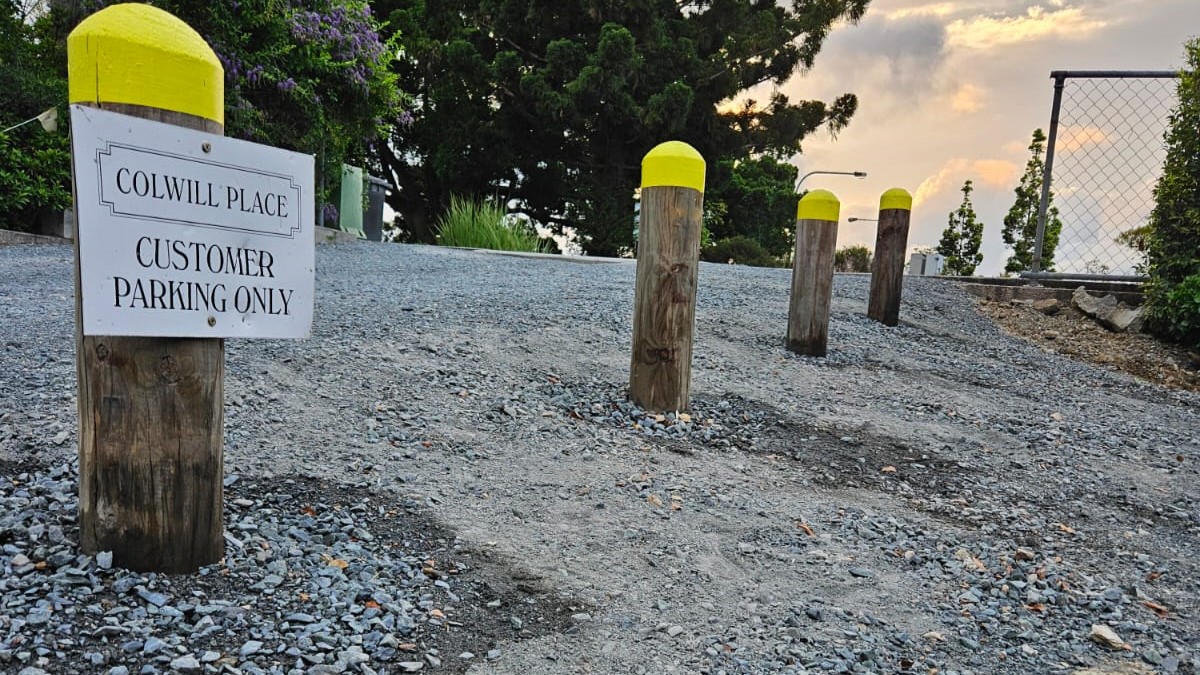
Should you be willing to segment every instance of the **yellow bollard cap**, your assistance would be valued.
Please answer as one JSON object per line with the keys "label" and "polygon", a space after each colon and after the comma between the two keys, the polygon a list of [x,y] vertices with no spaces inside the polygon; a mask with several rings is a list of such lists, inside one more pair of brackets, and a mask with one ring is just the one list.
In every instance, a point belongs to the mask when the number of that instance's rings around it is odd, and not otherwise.
{"label": "yellow bollard cap", "polygon": [[645,155],[642,162],[642,188],[661,186],[680,187],[687,187],[703,192],[704,188],[706,163],[700,153],[688,144],[678,141],[669,141],[658,145]]}
{"label": "yellow bollard cap", "polygon": [[898,209],[911,211],[913,199],[909,192],[901,188],[893,188],[882,194],[880,201],[880,210]]}
{"label": "yellow bollard cap", "polygon": [[224,73],[215,53],[196,31],[172,14],[145,4],[127,3],[110,6],[84,19],[68,36],[69,102],[74,103],[116,103],[138,105],[190,114],[224,124]]}
{"label": "yellow bollard cap", "polygon": [[819,189],[807,192],[799,201],[797,212],[797,220],[817,220],[838,222],[840,215],[840,201],[831,191]]}

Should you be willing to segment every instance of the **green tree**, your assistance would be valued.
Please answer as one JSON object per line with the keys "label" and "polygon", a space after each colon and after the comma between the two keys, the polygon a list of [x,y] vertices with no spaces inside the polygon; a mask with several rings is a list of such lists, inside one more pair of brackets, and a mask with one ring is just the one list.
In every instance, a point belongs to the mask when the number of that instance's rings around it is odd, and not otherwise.
{"label": "green tree", "polygon": [[1162,174],[1155,189],[1155,206],[1150,216],[1147,252],[1151,282],[1147,285],[1145,303],[1150,329],[1158,335],[1187,344],[1190,348],[1200,348],[1200,39],[1194,39],[1185,44],[1186,65],[1178,80],[1178,103],[1172,114],[1166,136],[1167,154]]}
{"label": "green tree", "polygon": [[576,227],[588,252],[611,255],[631,246],[632,197],[640,179],[640,158],[659,142],[674,138],[694,145],[713,166],[723,159],[786,158],[797,152],[805,135],[823,126],[840,130],[855,112],[857,100],[847,93],[829,104],[818,101],[793,102],[779,93],[729,109],[728,102],[754,86],[780,84],[811,64],[834,24],[860,19],[870,0],[795,0],[787,4],[754,0],[636,0],[629,2],[518,0],[378,0],[374,5],[404,37],[404,57],[396,63],[402,86],[416,97],[412,126],[398,128],[389,152],[380,147],[380,162],[397,181],[392,201],[408,237],[428,241],[430,214],[442,210],[451,194],[499,194],[542,223],[558,229]]}
{"label": "green tree", "polygon": [[720,159],[708,172],[708,183],[705,190],[705,202],[724,204],[725,210],[722,217],[706,223],[715,239],[723,239],[743,235],[755,240],[771,255],[778,257],[787,256],[794,244],[794,233],[798,196],[794,190],[798,172],[794,165],[766,156],[739,161]]}
{"label": "green tree", "polygon": [[[380,25],[366,0],[239,0],[235,2],[193,2],[189,0],[148,0],[152,4],[181,18],[209,42],[225,69],[225,135],[312,154],[318,159],[319,201],[331,202],[342,163],[363,165],[375,144],[387,142],[392,125],[405,118],[404,101],[390,66],[398,49],[394,42],[380,38]],[[53,36],[62,49],[67,35],[84,17],[110,3],[105,0],[55,0],[50,15]],[[65,73],[65,53],[61,50],[57,58]]]}
{"label": "green tree", "polygon": [[[1006,274],[1032,270],[1036,243],[1036,236],[1044,170],[1044,145],[1047,139],[1041,129],[1035,129],[1029,149],[1031,156],[1018,186],[1015,190],[1015,202],[1005,217],[1002,234],[1004,243],[1012,248],[1013,252],[1005,266]],[[1042,271],[1054,271],[1054,257],[1062,227],[1058,209],[1053,206],[1053,193],[1051,192],[1047,212],[1040,267]]]}
{"label": "green tree", "polygon": [[936,250],[945,258],[943,274],[957,276],[972,276],[983,257],[980,250],[984,225],[978,220],[971,201],[973,189],[972,181],[966,180],[962,188],[963,200],[957,209],[949,214],[948,223]]}
{"label": "green tree", "polygon": [[835,250],[834,267],[835,271],[844,272],[866,273],[871,271],[872,251],[864,245],[854,245]]}
{"label": "green tree", "polygon": [[[39,220],[51,217],[70,203],[70,171],[67,134],[63,132],[47,134],[36,122],[0,135],[0,228],[27,231],[33,230]],[[66,79],[54,69],[31,12],[35,3],[0,0],[0,129],[12,127],[66,101]]]}

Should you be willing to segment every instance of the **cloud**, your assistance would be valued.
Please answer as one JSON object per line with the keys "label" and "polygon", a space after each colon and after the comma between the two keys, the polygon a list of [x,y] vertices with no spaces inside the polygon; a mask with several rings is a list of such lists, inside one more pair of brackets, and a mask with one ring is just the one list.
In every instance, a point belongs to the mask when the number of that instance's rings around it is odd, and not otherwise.
{"label": "cloud", "polygon": [[1061,126],[1056,141],[1056,152],[1069,152],[1104,144],[1108,141],[1108,134],[1103,130],[1094,126]]}
{"label": "cloud", "polygon": [[961,86],[950,95],[949,104],[952,111],[964,113],[971,113],[980,110],[983,106],[987,97],[987,93],[985,89],[970,83]]}
{"label": "cloud", "polygon": [[977,175],[980,182],[986,185],[1002,188],[1009,188],[1015,186],[1022,170],[1020,166],[1014,162],[1003,160],[986,160],[977,160],[972,163],[972,170]]}
{"label": "cloud", "polygon": [[924,4],[912,7],[905,7],[885,12],[884,16],[890,20],[898,20],[910,18],[915,16],[922,17],[926,16],[943,17],[957,13],[960,9],[960,3],[950,2],[939,2],[935,3]]}
{"label": "cloud", "polygon": [[1005,152],[1016,155],[1024,155],[1028,153],[1028,141],[1022,141],[1014,140],[1006,143],[1002,146]]}
{"label": "cloud", "polygon": [[923,180],[914,194],[914,208],[920,206],[941,193],[950,183],[952,177],[956,178],[965,172],[969,164],[968,160],[959,158],[948,160],[937,172]]}
{"label": "cloud", "polygon": [[852,61],[859,67],[885,63],[890,86],[897,88],[912,87],[914,83],[928,83],[932,80],[945,57],[946,34],[942,21],[933,16],[917,15],[899,19],[890,19],[878,15],[867,17],[861,24],[846,31],[832,47],[830,57],[840,61]]}
{"label": "cloud", "polygon": [[955,158],[946,161],[939,170],[922,181],[914,195],[914,207],[932,200],[948,190],[959,190],[963,182],[968,179],[983,185],[997,188],[1006,189],[1014,186],[1020,174],[1021,168],[1015,163],[1007,160],[991,159],[970,160],[963,158]]}
{"label": "cloud", "polygon": [[1080,41],[1088,40],[1095,33],[1109,26],[1109,21],[1088,16],[1081,8],[1065,6],[1059,9],[1048,10],[1040,6],[1028,7],[1024,14],[1011,16],[993,16],[985,15],[951,21],[946,27],[947,44],[952,47],[967,49],[986,50],[1050,38]]}

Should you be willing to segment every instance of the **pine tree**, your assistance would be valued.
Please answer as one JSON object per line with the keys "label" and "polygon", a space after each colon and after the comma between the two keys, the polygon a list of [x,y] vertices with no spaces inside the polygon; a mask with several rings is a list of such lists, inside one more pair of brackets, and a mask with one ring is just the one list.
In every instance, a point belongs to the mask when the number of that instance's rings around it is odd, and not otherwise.
{"label": "pine tree", "polygon": [[[445,207],[450,195],[496,195],[544,225],[560,231],[571,228],[589,254],[615,255],[633,244],[630,220],[643,155],[666,138],[693,144],[713,169],[721,160],[787,159],[799,152],[802,139],[820,129],[841,130],[857,111],[857,98],[849,92],[829,101],[793,100],[779,90],[795,75],[808,70],[833,29],[862,18],[870,0],[720,0],[663,0],[560,2],[541,0],[372,0],[371,5],[403,43],[404,55],[393,63],[405,91],[412,92],[417,102],[411,124],[397,127],[390,143],[376,145],[381,171],[398,182],[389,199],[409,237],[427,242],[432,234],[420,224]],[[757,103],[742,96],[746,91],[772,91]]]}
{"label": "pine tree", "polygon": [[[1044,145],[1046,138],[1041,129],[1035,129],[1029,149],[1031,155],[1019,184],[1015,191],[1015,202],[1004,219],[1003,242],[1013,248],[1013,254],[1006,263],[1005,269],[1006,273],[1016,273],[1032,269],[1044,172]],[[1051,191],[1047,212],[1040,269],[1044,271],[1053,271],[1054,256],[1062,227],[1057,208],[1053,206],[1053,195]]]}
{"label": "pine tree", "polygon": [[984,225],[978,220],[971,201],[973,186],[972,181],[966,180],[962,188],[963,200],[959,208],[949,214],[948,223],[936,251],[945,258],[943,273],[947,275],[964,276],[972,276],[983,257],[980,250]]}

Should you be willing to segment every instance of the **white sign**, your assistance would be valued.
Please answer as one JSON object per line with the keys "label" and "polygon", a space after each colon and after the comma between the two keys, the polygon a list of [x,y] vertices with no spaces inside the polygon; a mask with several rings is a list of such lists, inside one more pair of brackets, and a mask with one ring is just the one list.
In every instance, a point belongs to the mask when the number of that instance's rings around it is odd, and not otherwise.
{"label": "white sign", "polygon": [[310,156],[77,105],[71,107],[72,139],[77,198],[77,231],[84,334],[177,337],[307,337],[311,327],[314,292],[314,159]]}

